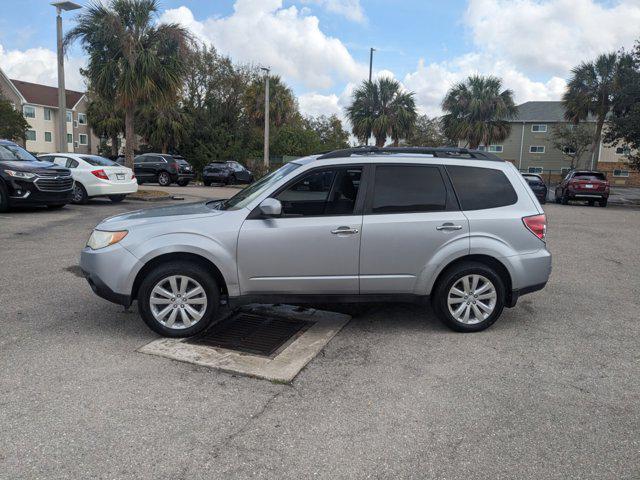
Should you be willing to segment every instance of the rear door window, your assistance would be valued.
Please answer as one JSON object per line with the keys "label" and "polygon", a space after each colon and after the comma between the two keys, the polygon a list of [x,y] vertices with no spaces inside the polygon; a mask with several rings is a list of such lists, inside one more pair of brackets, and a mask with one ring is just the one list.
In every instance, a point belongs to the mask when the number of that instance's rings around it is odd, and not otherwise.
{"label": "rear door window", "polygon": [[462,210],[477,210],[501,207],[515,204],[518,199],[517,195],[506,175],[501,171],[496,169],[464,166],[445,166],[452,181],[457,196],[461,205]]}
{"label": "rear door window", "polygon": [[447,191],[439,168],[434,166],[395,165],[391,166],[380,165],[375,168],[375,175],[373,197],[371,207],[371,213],[378,214],[442,211],[446,209],[447,197]]}

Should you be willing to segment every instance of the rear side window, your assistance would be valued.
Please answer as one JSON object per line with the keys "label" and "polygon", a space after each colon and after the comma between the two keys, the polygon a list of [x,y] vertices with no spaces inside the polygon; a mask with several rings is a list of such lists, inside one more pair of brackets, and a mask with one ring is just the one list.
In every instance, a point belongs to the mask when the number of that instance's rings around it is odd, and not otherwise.
{"label": "rear side window", "polygon": [[446,209],[446,188],[439,169],[431,166],[418,166],[399,165],[395,166],[376,166],[373,199],[371,213],[399,213],[441,211]]}
{"label": "rear side window", "polygon": [[462,210],[476,210],[493,208],[511,205],[516,203],[518,198],[516,193],[505,174],[499,170],[486,168],[459,166],[445,166],[448,172],[461,205]]}

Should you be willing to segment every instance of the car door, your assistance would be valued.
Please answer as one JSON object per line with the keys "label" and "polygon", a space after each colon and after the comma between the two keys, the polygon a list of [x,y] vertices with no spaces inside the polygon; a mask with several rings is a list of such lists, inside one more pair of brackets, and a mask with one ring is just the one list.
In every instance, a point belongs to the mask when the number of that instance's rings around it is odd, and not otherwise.
{"label": "car door", "polygon": [[241,294],[357,294],[359,290],[358,278],[360,239],[362,224],[362,206],[364,202],[364,192],[361,186],[363,175],[363,166],[326,167],[303,173],[274,195],[282,204],[282,216],[275,218],[254,218],[251,214],[243,224],[239,235],[237,252]]}
{"label": "car door", "polygon": [[134,173],[140,181],[149,181],[150,173],[149,175],[147,160],[147,156],[141,155],[143,156],[138,156],[134,158]]}
{"label": "car door", "polygon": [[467,219],[459,210],[454,193],[442,168],[436,165],[398,164],[377,164],[369,188],[363,219],[360,258],[360,294],[393,293],[427,293],[414,291],[417,280],[434,255],[447,244],[469,236],[469,227]]}

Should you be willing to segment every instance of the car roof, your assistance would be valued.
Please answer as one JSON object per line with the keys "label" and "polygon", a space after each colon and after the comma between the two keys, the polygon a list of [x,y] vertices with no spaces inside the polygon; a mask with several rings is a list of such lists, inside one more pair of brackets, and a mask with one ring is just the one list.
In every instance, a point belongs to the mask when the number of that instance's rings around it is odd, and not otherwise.
{"label": "car roof", "polygon": [[5,145],[17,145],[16,143],[9,140],[4,139],[0,139],[0,144]]}

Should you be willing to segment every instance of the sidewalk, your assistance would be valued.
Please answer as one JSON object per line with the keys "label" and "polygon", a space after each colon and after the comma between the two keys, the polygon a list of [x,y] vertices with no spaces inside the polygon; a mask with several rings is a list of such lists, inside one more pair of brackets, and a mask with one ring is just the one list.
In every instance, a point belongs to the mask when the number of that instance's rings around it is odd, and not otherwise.
{"label": "sidewalk", "polygon": [[609,203],[611,204],[627,206],[640,206],[640,187],[611,187],[611,193],[609,199]]}

